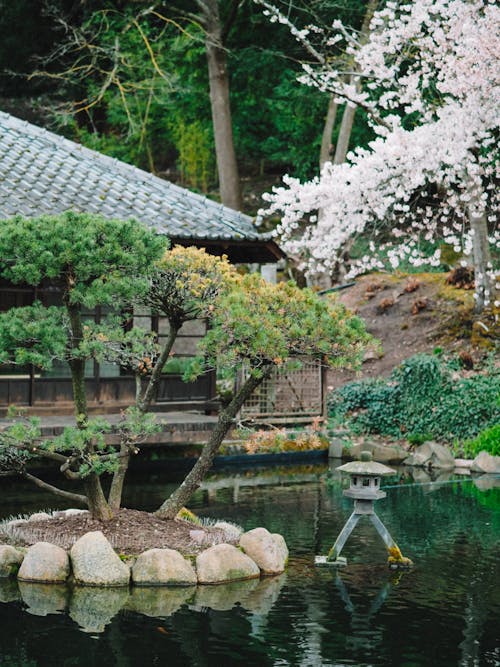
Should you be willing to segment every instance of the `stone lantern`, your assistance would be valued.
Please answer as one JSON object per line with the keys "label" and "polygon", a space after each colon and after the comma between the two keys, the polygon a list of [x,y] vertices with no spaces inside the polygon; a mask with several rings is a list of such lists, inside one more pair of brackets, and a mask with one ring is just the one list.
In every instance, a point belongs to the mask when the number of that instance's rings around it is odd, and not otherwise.
{"label": "stone lantern", "polygon": [[340,466],[335,469],[350,475],[350,486],[342,493],[347,497],[354,499],[354,510],[338,536],[336,541],[327,556],[317,556],[314,563],[319,566],[342,566],[346,564],[346,559],[339,556],[348,538],[363,515],[368,517],[387,547],[389,555],[388,562],[391,567],[409,567],[412,563],[410,559],[403,557],[399,548],[380,519],[376,514],[374,508],[374,501],[386,497],[386,493],[380,489],[380,483],[382,476],[394,474],[394,470],[382,464],[372,461],[372,454],[368,451],[362,451],[360,457],[361,461],[354,461]]}

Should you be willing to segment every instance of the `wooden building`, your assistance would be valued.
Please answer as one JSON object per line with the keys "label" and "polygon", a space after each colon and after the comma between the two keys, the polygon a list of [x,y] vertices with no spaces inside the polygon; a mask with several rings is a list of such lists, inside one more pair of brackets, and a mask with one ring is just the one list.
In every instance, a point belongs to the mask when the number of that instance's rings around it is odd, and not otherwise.
{"label": "wooden building", "polygon": [[[269,235],[259,234],[250,217],[132,166],[86,148],[65,138],[0,111],[0,220],[19,214],[29,218],[71,210],[100,214],[111,218],[139,220],[170,238],[172,244],[202,247],[212,254],[226,254],[233,263],[273,264],[284,255]],[[70,369],[60,362],[50,371],[45,372],[29,368],[0,368],[0,415],[9,405],[28,406],[33,410],[49,411],[69,409],[71,398]],[[115,410],[132,402],[134,394],[134,378],[115,365],[88,362],[87,383],[89,406],[102,412]],[[213,375],[207,374],[194,383],[183,383],[178,374],[166,374],[157,393],[157,409],[197,408],[208,409],[215,396],[215,381]],[[47,305],[58,303],[59,295],[51,284],[36,290],[27,286],[14,285],[0,281],[0,310],[30,304],[36,299]],[[203,322],[187,323],[181,331],[174,352],[180,358],[194,355],[197,340],[203,333]],[[160,339],[167,334],[168,322],[149,313],[135,313],[135,323],[155,331]],[[85,315],[97,321],[102,316],[98,309]]]}

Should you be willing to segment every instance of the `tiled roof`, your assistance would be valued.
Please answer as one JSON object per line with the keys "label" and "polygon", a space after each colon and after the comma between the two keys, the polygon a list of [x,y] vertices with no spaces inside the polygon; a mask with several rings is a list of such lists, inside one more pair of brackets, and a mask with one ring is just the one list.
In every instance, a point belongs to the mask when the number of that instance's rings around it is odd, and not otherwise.
{"label": "tiled roof", "polygon": [[69,209],[123,219],[137,218],[171,238],[218,241],[267,241],[269,237],[258,233],[250,217],[208,199],[137,168],[84,147],[63,137],[0,111],[0,219],[19,214],[29,217],[62,212]]}

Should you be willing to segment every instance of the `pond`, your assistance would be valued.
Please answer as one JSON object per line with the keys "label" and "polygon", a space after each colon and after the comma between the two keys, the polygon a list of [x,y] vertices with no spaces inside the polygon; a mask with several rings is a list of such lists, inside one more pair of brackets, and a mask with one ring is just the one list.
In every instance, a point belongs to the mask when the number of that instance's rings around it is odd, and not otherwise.
{"label": "pond", "polygon": [[[235,521],[247,529],[262,525],[285,536],[292,556],[285,575],[237,584],[190,589],[104,590],[0,582],[0,665],[11,667],[180,665],[207,666],[245,665],[268,666],[395,666],[500,665],[500,479],[484,477],[475,480],[446,474],[433,482],[421,472],[413,477],[406,471],[384,481],[387,498],[376,503],[376,510],[404,552],[416,563],[411,571],[397,572],[387,570],[385,549],[369,522],[361,521],[344,548],[348,566],[340,570],[315,568],[314,554],[326,554],[351,511],[352,501],[343,497],[339,476],[322,465],[214,472],[192,502],[198,514]],[[57,506],[52,498],[15,481],[2,479],[1,517]],[[167,473],[158,468],[152,473],[136,473],[125,504],[146,509],[157,508],[168,487]]]}

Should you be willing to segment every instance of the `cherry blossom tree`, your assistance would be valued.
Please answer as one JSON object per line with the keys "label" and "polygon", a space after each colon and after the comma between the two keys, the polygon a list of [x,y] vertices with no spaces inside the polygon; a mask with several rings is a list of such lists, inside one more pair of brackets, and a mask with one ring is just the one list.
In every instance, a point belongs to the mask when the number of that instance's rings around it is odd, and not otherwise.
{"label": "cherry blossom tree", "polygon": [[[366,149],[357,149],[349,154],[347,163],[336,165],[327,163],[319,176],[306,184],[285,176],[285,185],[266,196],[270,204],[266,213],[282,212],[282,219],[277,231],[287,252],[296,257],[311,275],[331,271],[349,240],[362,233],[369,238],[370,253],[351,263],[350,276],[375,268],[398,267],[404,259],[415,266],[440,265],[441,243],[451,244],[465,259],[472,256],[476,282],[476,312],[492,304],[497,287],[491,257],[491,249],[500,250],[500,232],[498,222],[499,199],[495,184],[499,169],[497,146],[498,133],[500,8],[486,0],[416,0],[405,5],[387,1],[384,8],[374,13],[365,44],[339,22],[334,23],[336,43],[343,40],[358,75],[346,81],[345,73],[330,67],[304,65],[303,83],[334,93],[338,99],[367,110],[377,137]],[[300,38],[307,39],[307,31]]]}

